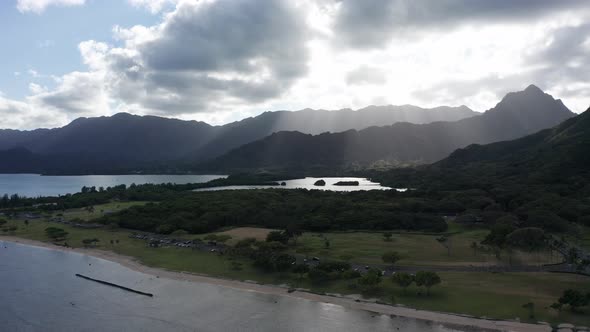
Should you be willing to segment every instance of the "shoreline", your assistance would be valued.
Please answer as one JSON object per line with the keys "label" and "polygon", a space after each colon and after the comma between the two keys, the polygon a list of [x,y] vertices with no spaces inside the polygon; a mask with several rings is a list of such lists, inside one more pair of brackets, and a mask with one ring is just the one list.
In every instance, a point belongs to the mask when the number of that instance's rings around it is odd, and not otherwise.
{"label": "shoreline", "polygon": [[491,320],[463,315],[422,310],[363,301],[356,302],[354,298],[336,295],[323,295],[301,290],[297,290],[291,293],[287,292],[288,288],[276,285],[266,285],[253,282],[233,280],[207,276],[189,272],[175,271],[147,266],[132,257],[117,254],[111,251],[97,249],[67,248],[54,245],[50,243],[10,236],[0,235],[0,240],[13,243],[91,256],[116,263],[135,271],[153,276],[175,280],[209,284],[241,290],[294,298],[337,305],[349,309],[367,311],[385,315],[395,316],[437,323],[450,328],[464,328],[477,330],[496,331],[543,332],[549,332],[553,330],[549,325],[525,323],[513,321]]}

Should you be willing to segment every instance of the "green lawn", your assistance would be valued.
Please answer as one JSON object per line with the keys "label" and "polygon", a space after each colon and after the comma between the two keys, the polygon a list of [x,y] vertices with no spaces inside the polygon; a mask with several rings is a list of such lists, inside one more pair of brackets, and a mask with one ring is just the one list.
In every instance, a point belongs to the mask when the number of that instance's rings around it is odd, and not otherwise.
{"label": "green lawn", "polygon": [[[575,288],[590,292],[590,278],[567,274],[535,273],[440,273],[443,283],[434,287],[430,296],[418,295],[419,289],[411,287],[404,293],[388,279],[383,280],[380,293],[376,295],[383,301],[391,302],[392,294],[396,303],[422,309],[450,312],[497,318],[527,320],[527,311],[521,307],[524,303],[535,302],[536,319],[553,323],[570,322],[575,324],[590,325],[589,308],[583,314],[573,314],[566,310],[560,313],[548,308],[566,288]],[[134,257],[146,265],[240,280],[253,280],[264,283],[297,285],[314,291],[347,294],[359,293],[348,286],[356,281],[344,280],[322,285],[312,285],[307,279],[298,284],[296,276],[290,273],[266,273],[254,268],[248,260],[240,259],[241,270],[232,270],[232,260],[225,256],[183,248],[148,248],[144,241],[127,238],[131,231],[122,229],[113,230],[101,229],[87,230],[33,219],[26,227],[22,221],[9,221],[8,226],[17,224],[18,228],[12,235],[42,241],[50,242],[43,229],[50,226],[60,227],[69,232],[67,243],[75,247],[83,247],[82,240],[86,238],[100,238],[99,248]],[[361,260],[369,262],[380,262],[380,253],[385,250],[394,249],[405,255],[404,262],[408,264],[430,262],[442,264],[475,261],[479,258],[468,248],[457,249],[484,235],[481,231],[468,231],[454,236],[454,252],[450,258],[446,256],[446,251],[429,235],[394,235],[393,242],[384,242],[381,233],[327,233],[331,243],[330,249],[323,248],[323,240],[315,234],[304,234],[299,243],[311,246],[314,250],[335,258],[343,254],[357,255],[354,260]],[[111,244],[109,240],[119,240],[119,244]]]}
{"label": "green lawn", "polygon": [[[590,292],[590,277],[567,274],[541,273],[482,273],[444,272],[439,274],[442,280],[441,284],[432,288],[430,295],[425,295],[425,290],[412,285],[405,292],[388,279],[382,279],[381,290],[375,297],[386,303],[392,303],[392,294],[396,304],[419,309],[465,314],[481,317],[504,319],[513,319],[517,318],[523,321],[544,321],[556,324],[566,322],[586,326],[590,324],[590,308],[586,307],[583,312],[574,314],[565,308],[561,313],[548,307],[557,300],[565,289],[572,288]],[[341,281],[321,287],[315,287],[315,290],[342,294],[355,293],[350,288],[351,281]],[[532,301],[535,305],[535,320],[528,319],[528,311],[521,306]]]}
{"label": "green lawn", "polygon": [[18,229],[12,233],[0,233],[45,242],[52,242],[45,233],[46,227],[57,227],[66,230],[68,234],[66,241],[70,247],[81,248],[85,247],[82,240],[93,238],[100,239],[95,249],[109,250],[116,253],[137,258],[141,262],[149,266],[158,267],[174,270],[192,272],[241,280],[254,280],[266,283],[281,283],[292,280],[290,274],[286,279],[276,274],[265,274],[255,270],[248,261],[242,262],[242,270],[232,270],[231,260],[216,254],[183,248],[148,248],[145,241],[127,237],[134,231],[122,229],[111,230],[105,229],[84,229],[41,220],[31,220],[28,226],[22,221],[11,220],[5,226],[17,225]]}
{"label": "green lawn", "polygon": [[[338,260],[353,257],[351,261],[360,263],[375,264],[382,263],[381,258],[384,252],[393,250],[401,253],[402,259],[398,264],[417,265],[451,265],[508,264],[509,260],[508,254],[503,252],[499,261],[493,253],[483,253],[480,249],[476,252],[469,246],[474,242],[481,242],[489,231],[481,230],[468,230],[458,233],[449,236],[451,245],[451,255],[449,256],[446,248],[441,245],[436,239],[438,235],[404,234],[394,234],[391,242],[384,241],[383,233],[368,233],[364,232],[344,233],[324,233],[322,238],[319,233],[305,233],[298,241],[299,246],[311,248],[310,255],[324,257]],[[552,259],[550,252],[529,253],[517,252],[512,254],[513,263],[539,264],[560,261],[556,254]],[[324,237],[329,239],[330,246],[326,249]]]}

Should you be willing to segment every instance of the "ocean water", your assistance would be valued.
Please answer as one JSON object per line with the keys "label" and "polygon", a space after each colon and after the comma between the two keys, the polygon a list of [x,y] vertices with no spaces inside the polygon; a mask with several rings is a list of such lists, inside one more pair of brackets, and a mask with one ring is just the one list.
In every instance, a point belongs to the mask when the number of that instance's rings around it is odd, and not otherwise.
{"label": "ocean water", "polygon": [[95,175],[73,176],[43,176],[36,174],[0,174],[0,195],[9,194],[7,195],[17,194],[28,197],[47,196],[55,196],[79,192],[83,186],[89,187],[93,186],[105,188],[123,184],[129,185],[133,183],[138,184],[142,184],[151,183],[155,184],[168,183],[183,184],[190,183],[202,183],[226,176],[214,175]]}
{"label": "ocean water", "polygon": [[[276,295],[271,295],[203,283],[198,283],[160,278],[134,271],[116,263],[76,253],[66,252],[0,241],[0,330],[5,331],[339,331],[416,331],[439,332],[456,331],[438,324],[350,309],[335,305]],[[153,294],[152,298],[75,277],[76,272]]]}

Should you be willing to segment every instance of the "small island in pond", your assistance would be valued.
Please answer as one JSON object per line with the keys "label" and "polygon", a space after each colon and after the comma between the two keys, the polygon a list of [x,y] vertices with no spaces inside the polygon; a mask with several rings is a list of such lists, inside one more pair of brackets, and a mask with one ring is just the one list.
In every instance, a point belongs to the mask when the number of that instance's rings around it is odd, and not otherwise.
{"label": "small island in pond", "polygon": [[314,183],[314,186],[325,186],[326,184],[326,182],[322,179],[319,180]]}
{"label": "small island in pond", "polygon": [[334,185],[339,186],[359,186],[359,181],[341,181],[334,183]]}

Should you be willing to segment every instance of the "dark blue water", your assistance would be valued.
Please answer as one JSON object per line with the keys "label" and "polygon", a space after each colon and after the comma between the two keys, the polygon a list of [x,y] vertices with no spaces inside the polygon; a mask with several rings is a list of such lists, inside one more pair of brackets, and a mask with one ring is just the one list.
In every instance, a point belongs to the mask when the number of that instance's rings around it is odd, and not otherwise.
{"label": "dark blue water", "polygon": [[153,184],[170,183],[180,184],[193,183],[201,183],[225,176],[213,175],[96,175],[74,176],[41,176],[37,174],[0,174],[0,195],[9,194],[17,194],[29,197],[46,196],[55,196],[79,192],[83,186],[90,187],[95,186],[96,188],[103,187],[105,188],[123,184],[128,185],[133,183],[138,184],[155,183]]}
{"label": "dark blue water", "polygon": [[[0,241],[0,331],[339,331],[411,331],[446,332],[451,330],[438,325],[402,318],[393,318],[364,311],[347,309],[341,306],[276,295],[269,295],[202,283],[196,283],[159,278],[134,271],[115,263],[84,255],[16,244]],[[75,277],[75,272],[155,294],[153,298],[143,296]]]}

